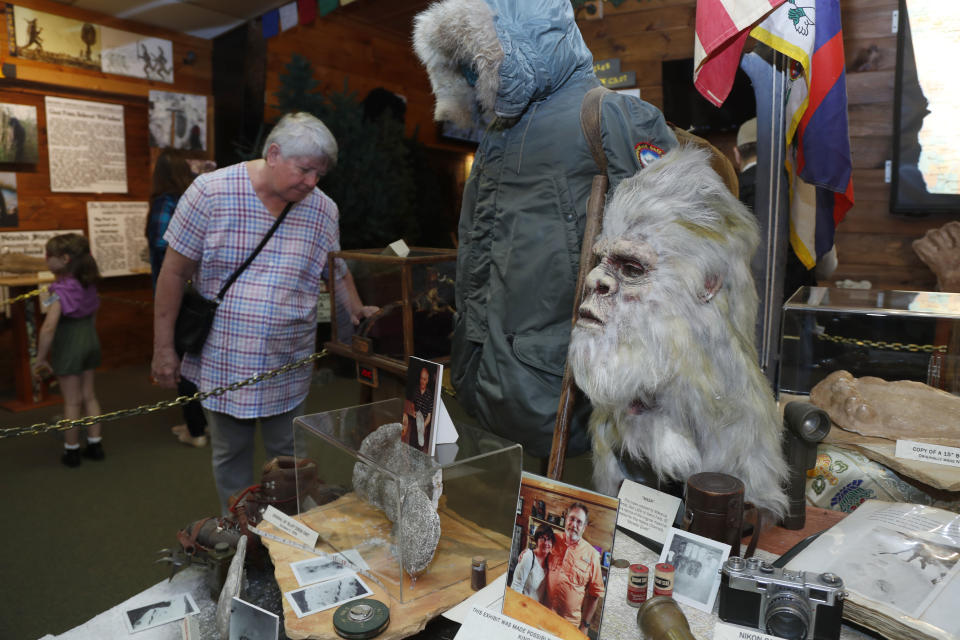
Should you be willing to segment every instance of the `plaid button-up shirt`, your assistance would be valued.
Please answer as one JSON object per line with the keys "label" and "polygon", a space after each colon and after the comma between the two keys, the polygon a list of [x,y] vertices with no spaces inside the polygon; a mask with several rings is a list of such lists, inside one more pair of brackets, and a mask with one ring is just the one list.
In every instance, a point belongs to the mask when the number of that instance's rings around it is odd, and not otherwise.
{"label": "plaid button-up shirt", "polygon": [[[265,372],[311,354],[315,346],[317,297],[326,269],[328,252],[339,249],[338,211],[334,201],[317,189],[293,206],[268,243],[225,294],[201,354],[184,356],[181,373],[205,391]],[[193,282],[203,296],[213,299],[232,273],[256,247],[275,221],[254,191],[245,162],[199,176],[181,198],[164,238],[174,250],[199,264]],[[302,367],[283,375],[202,401],[205,408],[240,418],[266,417],[290,411],[304,400],[310,387],[311,367]],[[337,263],[337,277],[342,277],[346,265]]]}

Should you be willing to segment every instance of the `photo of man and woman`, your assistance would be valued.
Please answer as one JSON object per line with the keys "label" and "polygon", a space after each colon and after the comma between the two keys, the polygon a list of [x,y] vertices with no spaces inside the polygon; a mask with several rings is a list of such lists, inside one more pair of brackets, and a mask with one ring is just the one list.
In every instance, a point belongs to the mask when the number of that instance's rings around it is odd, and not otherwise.
{"label": "photo of man and woman", "polygon": [[566,639],[598,638],[619,503],[618,499],[524,472],[521,481],[519,510],[516,516],[517,533],[512,549],[503,613],[532,626]]}
{"label": "photo of man and woman", "polygon": [[442,372],[442,365],[411,356],[408,366],[404,410],[401,420],[402,428],[400,439],[428,455],[434,455],[436,440],[436,420],[441,388]]}

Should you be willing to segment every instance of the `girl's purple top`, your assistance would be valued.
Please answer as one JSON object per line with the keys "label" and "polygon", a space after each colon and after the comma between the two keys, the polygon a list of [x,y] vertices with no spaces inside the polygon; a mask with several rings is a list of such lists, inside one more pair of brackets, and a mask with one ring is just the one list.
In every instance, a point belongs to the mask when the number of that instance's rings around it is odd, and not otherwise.
{"label": "girl's purple top", "polygon": [[96,287],[92,285],[85,287],[76,279],[71,276],[67,276],[52,283],[49,288],[51,292],[57,295],[61,304],[61,313],[67,317],[78,318],[89,316],[97,310],[99,303]]}

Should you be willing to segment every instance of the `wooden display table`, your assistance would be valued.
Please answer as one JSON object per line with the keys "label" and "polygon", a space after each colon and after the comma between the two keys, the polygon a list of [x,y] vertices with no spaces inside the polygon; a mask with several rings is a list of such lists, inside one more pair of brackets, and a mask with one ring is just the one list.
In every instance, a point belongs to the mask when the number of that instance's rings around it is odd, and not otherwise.
{"label": "wooden display table", "polygon": [[[11,305],[11,326],[13,334],[13,352],[16,399],[0,404],[5,409],[16,412],[62,403],[62,397],[50,393],[48,381],[44,381],[39,384],[35,395],[31,368],[30,345],[26,319],[26,305],[33,305],[35,324],[35,333],[39,330],[41,314],[38,296]],[[39,278],[35,276],[0,277],[0,286],[9,287],[11,298],[27,293],[42,284],[51,282],[52,278]]]}

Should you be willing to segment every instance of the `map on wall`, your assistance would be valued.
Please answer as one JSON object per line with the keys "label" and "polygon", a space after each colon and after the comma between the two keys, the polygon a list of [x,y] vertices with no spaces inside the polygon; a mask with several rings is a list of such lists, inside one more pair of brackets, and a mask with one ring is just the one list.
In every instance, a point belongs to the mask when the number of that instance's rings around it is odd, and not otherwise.
{"label": "map on wall", "polygon": [[206,150],[207,130],[207,96],[150,90],[149,98],[149,131],[150,147],[171,147],[190,150]]}
{"label": "map on wall", "polygon": [[174,79],[173,64],[173,47],[171,41],[158,38],[148,37],[107,27],[102,27],[101,64],[104,72],[172,83]]}
{"label": "map on wall", "polygon": [[45,96],[51,192],[127,193],[127,182],[123,106],[120,105]]}
{"label": "map on wall", "polygon": [[87,206],[87,217],[91,252],[96,261],[102,276],[107,277],[140,273],[150,273],[149,250],[144,232],[149,206],[149,202],[134,202],[124,201],[108,202],[88,201]]}
{"label": "map on wall", "polygon": [[8,39],[11,54],[21,58],[96,70],[100,70],[100,27],[90,23],[63,17],[23,7],[6,4]]}

